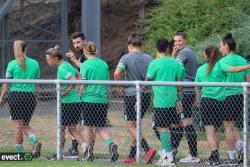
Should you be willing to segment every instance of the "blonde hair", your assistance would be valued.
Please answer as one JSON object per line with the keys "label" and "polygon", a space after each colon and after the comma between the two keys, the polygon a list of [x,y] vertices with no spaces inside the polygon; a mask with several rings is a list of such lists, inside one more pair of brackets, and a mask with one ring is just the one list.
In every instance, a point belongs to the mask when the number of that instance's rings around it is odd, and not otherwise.
{"label": "blonde hair", "polygon": [[90,54],[96,54],[96,44],[93,42],[89,41],[84,44],[84,49]]}
{"label": "blonde hair", "polygon": [[26,50],[25,52],[26,45],[24,41],[20,40],[16,40],[15,42],[14,40],[14,53],[15,57],[18,62],[18,63],[23,70],[25,70],[26,65],[25,64]]}
{"label": "blonde hair", "polygon": [[53,58],[58,58],[56,59],[61,60],[63,57],[61,51],[60,46],[56,45],[55,47],[51,48],[46,51],[46,54],[51,56]]}

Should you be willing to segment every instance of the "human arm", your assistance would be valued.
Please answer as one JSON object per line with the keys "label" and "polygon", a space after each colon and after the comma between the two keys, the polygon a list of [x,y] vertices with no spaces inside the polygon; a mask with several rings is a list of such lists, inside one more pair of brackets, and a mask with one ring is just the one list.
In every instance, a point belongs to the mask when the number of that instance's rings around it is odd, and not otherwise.
{"label": "human arm", "polygon": [[[68,94],[75,86],[75,84],[69,84],[69,85],[66,89],[61,92],[61,96],[64,96]],[[67,80],[76,80],[76,76],[75,78],[72,74]]]}
{"label": "human arm", "polygon": [[115,72],[114,73],[114,79],[117,80],[122,80],[123,78],[123,73],[124,73],[123,69],[119,68],[116,68]]}
{"label": "human arm", "polygon": [[194,106],[199,106],[201,98],[200,93],[200,88],[201,87],[197,86],[195,88],[195,99]]}
{"label": "human arm", "polygon": [[244,71],[250,69],[250,64],[243,66],[237,66],[235,67],[229,66],[227,70],[229,72],[237,72]]}
{"label": "human arm", "polygon": [[1,93],[0,98],[0,107],[2,107],[4,103],[4,98],[9,88],[9,84],[5,83],[6,84],[3,84]]}
{"label": "human arm", "polygon": [[82,63],[78,60],[76,58],[75,54],[72,52],[68,52],[70,53],[68,57],[69,57],[69,58],[72,62],[73,63],[74,63],[76,67],[80,68],[80,67]]}

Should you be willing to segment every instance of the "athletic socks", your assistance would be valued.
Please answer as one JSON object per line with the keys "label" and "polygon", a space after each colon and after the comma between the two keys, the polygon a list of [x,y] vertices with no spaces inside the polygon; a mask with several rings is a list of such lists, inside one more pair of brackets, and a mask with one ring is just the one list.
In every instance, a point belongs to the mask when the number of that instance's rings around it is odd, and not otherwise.
{"label": "athletic socks", "polygon": [[177,150],[181,141],[183,134],[183,128],[182,126],[178,126],[180,127],[170,128],[171,139],[171,143],[172,149]]}
{"label": "athletic socks", "polygon": [[72,148],[73,150],[77,150],[78,148],[78,144],[77,140],[73,139],[72,140]]}
{"label": "athletic socks", "polygon": [[35,134],[31,134],[30,136],[29,134],[29,141],[34,145],[37,141],[37,136]]}
{"label": "athletic socks", "polygon": [[112,138],[107,138],[105,141],[105,142],[109,147],[112,143],[113,144]]}
{"label": "athletic socks", "polygon": [[243,148],[243,142],[240,140],[238,140],[235,145],[236,150],[239,151]]}
{"label": "athletic socks", "polygon": [[166,131],[161,131],[163,132],[160,132],[161,145],[163,149],[167,152],[171,152],[172,149],[171,148],[170,133]]}
{"label": "athletic socks", "polygon": [[228,151],[228,153],[229,159],[234,160],[236,157],[236,150],[231,150],[233,151]]}
{"label": "athletic socks", "polygon": [[21,144],[16,144],[16,152],[19,153],[24,151],[23,145]]}
{"label": "athletic socks", "polygon": [[189,125],[185,127],[184,128],[184,129],[186,133],[186,135],[188,142],[190,153],[192,157],[196,157],[198,156],[197,149],[197,138],[195,130],[193,126],[194,125]]}
{"label": "athletic socks", "polygon": [[85,143],[83,143],[80,145],[83,151],[83,153],[85,153],[86,149],[87,151],[88,145]]}
{"label": "athletic socks", "polygon": [[160,141],[160,134],[157,128],[158,127],[153,126],[153,129],[156,136],[159,141]]}
{"label": "athletic socks", "polygon": [[129,156],[129,158],[134,158],[136,155],[136,146],[131,146]]}
{"label": "athletic socks", "polygon": [[146,153],[149,149],[150,148],[146,140],[143,138],[141,141],[141,146]]}

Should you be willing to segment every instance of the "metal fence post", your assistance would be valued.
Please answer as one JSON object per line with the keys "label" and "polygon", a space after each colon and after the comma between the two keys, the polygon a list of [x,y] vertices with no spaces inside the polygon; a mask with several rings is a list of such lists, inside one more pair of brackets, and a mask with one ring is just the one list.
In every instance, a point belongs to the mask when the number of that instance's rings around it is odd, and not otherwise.
{"label": "metal fence post", "polygon": [[243,131],[244,139],[244,161],[243,166],[246,167],[248,166],[248,125],[249,121],[248,116],[248,86],[245,85],[244,88],[243,97],[244,95],[244,108],[243,110],[244,114],[243,112],[244,118],[244,127]]}
{"label": "metal fence post", "polygon": [[137,145],[136,160],[139,165],[141,162],[141,148],[140,150],[141,146],[141,91],[140,82],[136,82],[136,119],[137,117],[136,126],[136,130],[137,138],[136,136]]}
{"label": "metal fence post", "polygon": [[61,119],[61,101],[60,90],[61,86],[59,82],[57,80],[56,84],[57,98],[57,160],[60,160],[62,156],[62,134]]}

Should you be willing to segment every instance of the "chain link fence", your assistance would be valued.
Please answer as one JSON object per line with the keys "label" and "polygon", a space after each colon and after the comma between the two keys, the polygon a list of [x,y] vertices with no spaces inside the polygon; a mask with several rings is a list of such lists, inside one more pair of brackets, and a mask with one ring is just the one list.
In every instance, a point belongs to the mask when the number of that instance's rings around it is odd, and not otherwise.
{"label": "chain link fence", "polygon": [[[248,134],[247,130],[248,126],[248,98],[247,83],[197,83],[155,82],[97,81],[67,81],[45,80],[30,81],[20,80],[0,80],[0,83],[39,83],[41,87],[34,97],[26,94],[21,96],[9,92],[6,100],[7,102],[1,110],[0,115],[1,136],[0,141],[0,149],[3,151],[15,151],[15,137],[12,122],[10,120],[10,115],[15,116],[13,111],[9,112],[13,105],[17,105],[16,112],[16,117],[22,116],[35,106],[34,112],[31,117],[30,126],[34,131],[42,145],[41,157],[47,157],[57,153],[57,158],[63,157],[68,159],[67,151],[71,146],[72,136],[73,132],[68,129],[81,129],[81,135],[86,140],[92,142],[95,159],[112,159],[113,153],[110,143],[118,146],[119,159],[126,159],[131,151],[131,145],[138,145],[142,149],[137,148],[137,157],[134,153],[134,158],[137,158],[137,162],[147,159],[147,151],[151,148],[158,151],[162,150],[161,143],[159,139],[159,134],[156,127],[164,128],[173,124],[180,124],[181,119],[191,117],[194,126],[197,138],[197,148],[199,157],[204,164],[210,155],[210,149],[207,141],[213,133],[217,133],[220,138],[219,152],[221,160],[226,160],[228,147],[226,141],[225,134],[238,135],[233,130],[228,132],[223,121],[225,120],[234,122],[244,146],[245,158],[244,164],[246,167],[249,158],[248,153]],[[222,101],[218,101],[203,97],[199,101],[195,101],[195,95],[194,91],[189,91],[185,93],[186,99],[182,99],[182,105],[177,104],[178,107],[172,107],[158,108],[153,105],[155,96],[150,87],[154,85],[163,86],[177,86],[181,85],[200,86],[225,86],[229,87],[233,86],[244,87],[244,91],[241,95]],[[99,98],[98,103],[80,103],[77,108],[57,102],[62,100],[60,85],[65,83],[84,84],[95,84],[108,85],[108,103],[105,96]],[[180,144],[177,150],[176,160],[180,160],[190,154],[190,144],[184,134]],[[162,103],[167,103],[173,99],[177,100],[177,95],[169,92],[158,92]],[[135,132],[135,139],[143,139],[147,141],[147,146],[143,140],[132,141],[131,133],[131,123],[128,127],[128,121],[134,122]],[[25,151],[32,151],[32,145],[24,134],[23,143]],[[127,87],[133,85],[135,94],[129,96],[125,96],[123,87]],[[65,132],[65,144],[64,148],[60,147],[64,135],[62,132],[63,125],[68,125],[69,127]],[[221,131],[213,131],[209,134],[208,125],[212,125]],[[84,154],[80,143],[78,149],[81,158]],[[157,152],[153,160],[158,160],[159,156]],[[187,104],[192,110],[187,111]],[[73,96],[79,96],[76,91]],[[83,94],[82,99],[87,95]],[[145,86],[149,88],[145,90]]]}
{"label": "chain link fence", "polygon": [[[9,61],[14,59],[13,48],[13,42],[18,39],[25,41],[28,48],[27,53],[28,57],[34,58],[39,61],[44,70],[41,71],[41,75],[44,78],[54,78],[56,71],[49,68],[46,62],[45,55],[46,49],[56,45],[61,45],[63,50],[66,49],[68,41],[67,36],[68,36],[67,32],[62,32],[62,30],[67,29],[67,19],[63,18],[61,14],[67,13],[67,10],[62,10],[62,4],[67,1],[57,0],[17,0],[12,3],[5,16],[0,21],[1,24],[0,29],[0,54],[1,58],[0,60],[1,66],[0,70],[1,74],[0,74],[3,78],[5,75],[5,70]],[[0,2],[4,3],[6,1],[2,0]]]}

